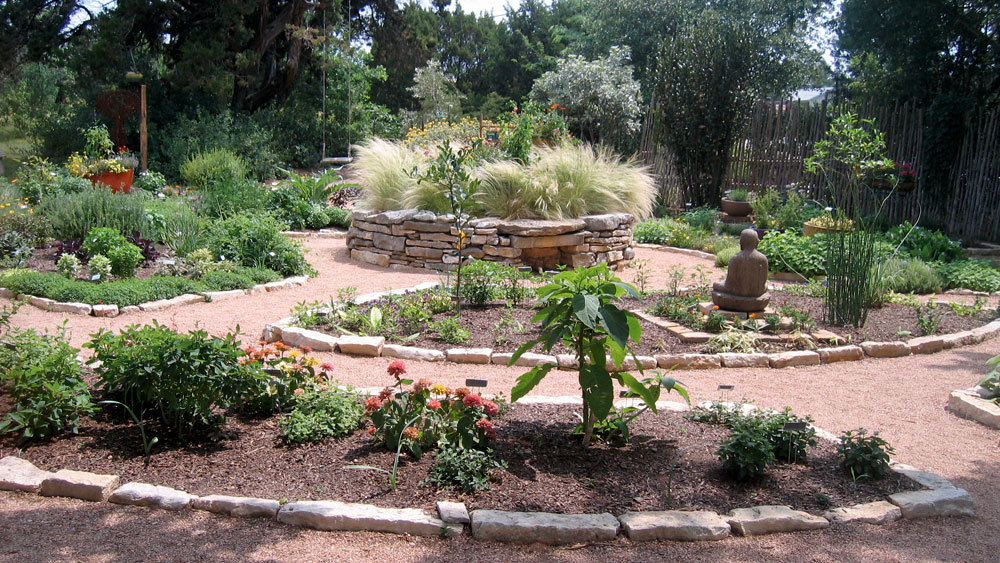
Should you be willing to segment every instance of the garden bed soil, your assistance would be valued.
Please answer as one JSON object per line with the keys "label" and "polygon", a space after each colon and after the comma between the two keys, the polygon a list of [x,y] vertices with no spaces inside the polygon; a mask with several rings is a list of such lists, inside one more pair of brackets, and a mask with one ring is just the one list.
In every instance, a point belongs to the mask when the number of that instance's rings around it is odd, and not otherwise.
{"label": "garden bed soil", "polygon": [[679,509],[726,511],[745,506],[776,504],[819,513],[830,507],[882,500],[891,493],[920,488],[909,479],[893,474],[877,480],[863,479],[854,482],[839,469],[835,445],[821,439],[804,463],[778,463],[757,481],[741,484],[726,478],[714,451],[729,432],[722,426],[693,422],[680,412],[645,413],[632,424],[633,441],[622,448],[598,443],[586,450],[572,433],[579,408],[562,405],[516,405],[496,420],[498,435],[493,444],[496,458],[507,462],[507,469],[497,475],[489,490],[470,495],[438,490],[423,484],[434,459],[431,453],[416,461],[403,457],[397,490],[389,491],[384,474],[344,468],[350,463],[390,469],[394,458],[362,429],[343,439],[299,446],[285,446],[276,432],[280,416],[259,420],[229,418],[216,438],[189,445],[157,444],[149,466],[144,466],[139,429],[129,421],[84,419],[79,434],[17,449],[11,436],[0,439],[4,455],[17,455],[46,470],[69,469],[120,475],[122,482],[138,481],[177,488],[196,495],[223,494],[290,500],[334,500],[375,504],[379,506],[432,509],[436,500],[455,498],[466,501],[470,508],[575,513],[587,513]]}
{"label": "garden bed soil", "polygon": [[[422,332],[415,338],[404,340],[389,338],[387,342],[441,350],[454,347],[491,348],[496,352],[514,352],[521,344],[542,335],[539,324],[530,322],[536,311],[526,306],[508,308],[505,304],[494,303],[481,307],[463,306],[459,321],[461,326],[470,332],[470,338],[462,344],[446,343],[430,330]],[[815,330],[825,330],[838,335],[855,344],[865,341],[897,341],[922,336],[916,310],[912,307],[900,304],[889,304],[870,311],[866,325],[861,328],[833,326],[823,322],[825,306],[820,298],[793,295],[782,291],[773,291],[770,307],[776,310],[785,304],[807,312],[816,323]],[[632,345],[636,354],[649,356],[659,354],[700,353],[701,344],[683,343],[676,335],[654,324],[641,320],[642,336],[639,345]],[[989,321],[986,310],[978,316],[959,316],[946,305],[940,303],[937,310],[941,316],[937,334],[945,334],[977,328]],[[803,342],[761,342],[761,352],[776,352],[807,349]],[[655,304],[658,297],[650,294],[643,302],[632,298],[622,300],[618,306],[632,310],[643,310]],[[330,324],[311,328],[335,335],[341,334],[339,329]],[[497,330],[502,320],[513,318],[517,323],[505,322],[505,330]],[[569,353],[560,343],[551,353]],[[451,312],[435,315],[434,321],[452,316]],[[909,331],[909,335],[903,335],[899,331]],[[539,345],[534,351],[543,351]]]}

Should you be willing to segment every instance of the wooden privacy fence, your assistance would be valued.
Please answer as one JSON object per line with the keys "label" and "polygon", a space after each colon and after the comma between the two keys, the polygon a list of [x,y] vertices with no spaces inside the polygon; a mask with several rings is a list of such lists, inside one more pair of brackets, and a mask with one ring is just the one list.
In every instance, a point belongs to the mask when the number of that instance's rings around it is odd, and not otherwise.
{"label": "wooden privacy fence", "polygon": [[[877,128],[885,134],[888,156],[899,163],[910,163],[917,175],[916,189],[912,192],[892,194],[885,208],[890,223],[899,223],[906,220],[944,227],[952,237],[1000,242],[1000,111],[969,110],[964,118],[966,131],[951,167],[948,184],[940,196],[925,190],[922,163],[924,110],[906,103],[890,107],[867,105],[849,108],[863,118],[874,119]],[[830,118],[848,110],[846,106],[830,106],[825,102],[782,101],[761,103],[756,107],[733,148],[726,181],[726,188],[743,188],[754,191],[795,186],[807,190],[814,199],[824,200],[824,187],[817,184],[817,179],[804,171],[803,160],[811,154],[814,143],[823,138]],[[653,169],[664,203],[673,207],[684,207],[683,191],[669,151],[654,142],[654,110],[647,113],[638,157]]]}

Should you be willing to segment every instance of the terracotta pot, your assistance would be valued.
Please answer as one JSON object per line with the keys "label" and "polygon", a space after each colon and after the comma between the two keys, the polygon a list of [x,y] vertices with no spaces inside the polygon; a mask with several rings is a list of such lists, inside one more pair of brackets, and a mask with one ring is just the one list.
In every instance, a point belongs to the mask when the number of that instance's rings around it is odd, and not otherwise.
{"label": "terracotta pot", "polygon": [[90,180],[95,187],[99,184],[107,185],[113,193],[129,193],[132,185],[134,174],[134,169],[130,169],[120,173],[107,172],[85,177]]}
{"label": "terracotta pot", "polygon": [[731,216],[736,217],[744,217],[749,216],[752,212],[752,207],[750,202],[742,201],[735,201],[724,198],[721,201],[721,207],[722,211]]}

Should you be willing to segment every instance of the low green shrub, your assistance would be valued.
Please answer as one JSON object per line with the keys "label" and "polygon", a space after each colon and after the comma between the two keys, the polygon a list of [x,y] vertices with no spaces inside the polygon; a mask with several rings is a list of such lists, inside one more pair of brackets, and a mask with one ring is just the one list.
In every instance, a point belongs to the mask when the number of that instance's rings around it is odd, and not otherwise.
{"label": "low green shrub", "polygon": [[502,299],[516,304],[524,300],[531,292],[524,282],[529,276],[515,267],[484,260],[473,260],[467,265],[462,267],[461,272],[462,278],[461,293],[472,305],[481,306],[493,300]]}
{"label": "low green shrub", "polygon": [[312,274],[313,270],[306,261],[300,245],[290,240],[280,233],[286,226],[268,214],[238,214],[215,223],[209,228],[208,247],[219,260],[229,260],[246,267],[265,267],[273,270],[285,277],[299,275]]}
{"label": "low green shrub", "polygon": [[757,249],[768,258],[769,269],[774,272],[789,272],[796,273],[809,277],[825,274],[824,262],[825,258],[825,237],[821,235],[810,237],[801,236],[790,232],[770,233],[761,241]]}
{"label": "low green shrub", "polygon": [[280,422],[280,433],[285,441],[292,443],[317,442],[330,437],[338,438],[348,435],[359,428],[364,418],[364,409],[355,393],[332,388],[330,389],[306,392],[297,398],[294,410]]}
{"label": "low green shrub", "polygon": [[187,159],[180,167],[180,174],[186,183],[200,190],[209,189],[221,184],[232,184],[244,181],[247,177],[247,168],[243,159],[230,150],[224,149],[216,149],[203,152]]}
{"label": "low green shrub", "polygon": [[239,289],[247,289],[255,285],[255,282],[246,274],[239,272],[215,271],[209,271],[200,280],[206,289],[212,291],[225,291]]}
{"label": "low green shrub", "polygon": [[671,219],[655,219],[651,220],[643,221],[633,227],[633,237],[636,243],[653,244],[668,244],[672,237],[674,228],[677,228],[677,223]]}
{"label": "low green shrub", "polygon": [[159,276],[148,279],[130,279],[98,284],[81,281],[69,280],[56,273],[48,272],[44,273],[25,270],[13,273],[4,277],[4,286],[15,293],[39,296],[62,302],[76,302],[92,304],[115,304],[121,307],[170,298],[187,293],[197,293],[206,290],[201,283],[191,280],[177,277]]}
{"label": "low green shrub", "polygon": [[104,188],[92,188],[81,192],[61,195],[44,201],[36,213],[40,212],[48,218],[55,238],[63,240],[84,239],[91,230],[97,227],[111,228],[121,233],[132,233],[139,230],[143,238],[158,239],[158,234],[151,224],[145,210],[146,205],[150,202],[150,195],[141,191],[135,191],[128,194],[114,193]]}
{"label": "low green shrub", "polygon": [[690,210],[680,215],[680,220],[688,224],[694,228],[708,232],[713,232],[719,219],[719,208],[701,207]]}
{"label": "low green shrub", "polygon": [[722,442],[716,453],[722,462],[724,471],[738,481],[749,481],[755,479],[765,472],[767,468],[775,463],[774,445],[770,442],[768,434],[762,426],[744,421],[738,421],[733,426],[730,436]]}
{"label": "low green shrub", "polygon": [[971,259],[939,264],[935,267],[944,280],[946,289],[957,288],[962,288],[976,291],[993,292],[1000,290],[1000,272],[996,268],[995,263],[980,259]]}
{"label": "low green shrub", "polygon": [[102,390],[130,408],[141,417],[145,414],[158,417],[165,431],[181,440],[190,438],[191,434],[205,428],[214,426],[222,420],[220,412],[241,401],[244,388],[261,376],[259,366],[239,361],[244,355],[233,332],[221,337],[210,336],[205,331],[197,330],[182,334],[154,322],[154,325],[125,327],[118,335],[101,330],[84,346],[94,351],[91,365],[99,376]]}
{"label": "low green shrub", "polygon": [[167,186],[166,178],[160,173],[150,170],[146,170],[134,175],[133,188],[152,193],[161,193]]}
{"label": "low green shrub", "polygon": [[740,252],[740,246],[726,246],[717,250],[715,258],[715,265],[721,268],[727,268],[731,260],[736,254]]}
{"label": "low green shrub", "polygon": [[434,462],[429,472],[427,483],[438,488],[447,489],[454,488],[467,493],[472,493],[489,488],[489,483],[496,472],[504,469],[507,465],[494,459],[490,452],[471,449],[463,449],[455,447],[442,448],[435,456]]}
{"label": "low green shrub", "polygon": [[139,247],[131,243],[119,232],[112,228],[97,227],[91,230],[87,235],[82,244],[82,250],[89,257],[94,257],[98,255],[103,255],[109,259],[111,266],[111,273],[116,276],[125,278],[132,277],[136,269],[143,260],[143,255]]}
{"label": "low green shrub", "polygon": [[36,245],[44,242],[50,232],[50,225],[44,216],[40,213],[36,213],[34,208],[26,198],[20,199],[0,194],[0,236],[15,234],[19,235],[30,245]]}
{"label": "low green shrub", "polygon": [[892,259],[887,262],[885,269],[888,280],[889,289],[897,293],[929,294],[942,292],[943,286],[943,280],[935,268],[918,258],[909,259]]}
{"label": "low green shrub", "polygon": [[902,224],[888,229],[884,235],[885,240],[895,246],[899,246],[900,250],[912,257],[928,262],[938,261],[949,262],[962,259],[963,255],[961,244],[950,239],[942,232],[913,225],[907,221]]}
{"label": "low green shrub", "polygon": [[846,431],[840,437],[840,442],[837,449],[842,458],[840,466],[856,480],[863,477],[876,478],[883,476],[889,471],[889,457],[895,450],[883,439],[879,437],[877,432],[867,436],[867,430],[862,428],[855,431]]}
{"label": "low green shrub", "polygon": [[351,224],[351,212],[347,209],[336,207],[328,207],[326,210],[329,220],[328,225],[343,229],[349,228]]}
{"label": "low green shrub", "polygon": [[458,317],[446,317],[430,323],[429,326],[430,330],[434,331],[437,337],[444,342],[450,344],[462,344],[468,341],[471,335],[469,331],[461,326]]}
{"label": "low green shrub", "polygon": [[202,191],[199,195],[197,208],[202,215],[214,218],[228,217],[235,214],[257,211],[264,209],[265,194],[262,187],[254,181],[246,180],[228,180],[213,184]]}
{"label": "low green shrub", "polygon": [[753,223],[719,223],[719,230],[720,234],[737,237],[742,233],[742,231],[748,228],[754,228]]}
{"label": "low green shrub", "polygon": [[33,246],[30,239],[18,232],[5,232],[0,234],[0,268],[16,268],[23,264],[27,259],[31,257],[33,250]]}
{"label": "low green shrub", "polygon": [[79,258],[72,254],[62,254],[57,262],[57,270],[59,274],[68,279],[73,280],[77,278],[81,272],[82,266]]}
{"label": "low green shrub", "polygon": [[[20,433],[20,441],[54,436],[66,430],[77,433],[80,417],[92,414],[95,410],[86,383],[83,379],[80,366],[76,359],[77,350],[69,345],[65,330],[61,328],[54,333],[39,334],[32,330],[10,330],[3,333],[4,340],[12,346],[0,345],[0,386],[12,401],[9,411],[0,422],[0,433]],[[8,315],[2,314],[0,318],[0,328],[7,324]]]}

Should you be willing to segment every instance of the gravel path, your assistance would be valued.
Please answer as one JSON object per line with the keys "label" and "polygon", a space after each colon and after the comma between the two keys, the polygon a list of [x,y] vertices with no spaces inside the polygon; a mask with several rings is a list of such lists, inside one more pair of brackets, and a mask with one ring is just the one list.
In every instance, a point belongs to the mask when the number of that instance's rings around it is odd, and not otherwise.
{"label": "gravel path", "polygon": [[[970,386],[985,373],[984,360],[1000,351],[1000,339],[928,356],[846,363],[785,370],[743,369],[675,372],[675,376],[687,384],[694,400],[719,399],[718,384],[735,384],[728,399],[746,398],[766,407],[790,406],[797,414],[814,416],[818,426],[836,433],[859,427],[877,430],[896,448],[896,460],[938,473],[970,492],[978,503],[976,518],[902,521],[886,526],[835,527],[824,531],[728,540],[712,544],[659,543],[639,546],[621,540],[608,544],[562,548],[493,545],[462,538],[450,541],[361,533],[324,533],[286,528],[269,522],[249,522],[192,512],[181,515],[143,509],[118,507],[0,492],[0,561],[64,561],[328,560],[335,558],[357,561],[394,559],[399,561],[470,560],[645,560],[664,557],[688,560],[863,561],[995,561],[1000,549],[1000,443],[1000,433],[951,415],[944,409],[949,391]],[[189,306],[167,312],[133,315],[117,319],[68,317],[73,343],[78,346],[99,328],[113,329],[155,319],[184,330],[198,326],[218,335],[238,323],[247,341],[256,341],[264,324],[285,316],[297,302],[325,299],[340,287],[355,286],[362,292],[412,286],[438,277],[419,269],[387,270],[351,263],[341,239],[308,239],[309,258],[321,275],[302,287],[250,298]],[[467,376],[489,378],[489,392],[507,393],[523,368],[408,362],[409,375],[461,386]],[[320,355],[335,363],[337,379],[360,387],[388,384],[385,368],[389,360]],[[664,287],[672,264],[690,268],[700,264],[722,277],[708,260],[660,250],[638,249],[638,257],[649,261],[652,288]],[[572,374],[554,372],[536,388],[536,395],[578,395],[578,386]],[[57,326],[63,317],[26,307],[13,318],[16,326],[41,328]],[[622,276],[631,280],[632,269]]]}

